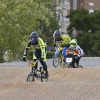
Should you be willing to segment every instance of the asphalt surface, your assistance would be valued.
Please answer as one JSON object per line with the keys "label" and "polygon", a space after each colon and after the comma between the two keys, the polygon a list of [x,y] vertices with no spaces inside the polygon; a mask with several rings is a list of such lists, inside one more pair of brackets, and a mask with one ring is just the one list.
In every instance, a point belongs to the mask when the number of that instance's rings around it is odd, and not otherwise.
{"label": "asphalt surface", "polygon": [[[100,57],[82,57],[80,61],[80,65],[81,65],[85,68],[90,67],[94,68],[92,67],[96,68],[94,67],[100,67]],[[4,66],[5,67],[10,66],[17,67],[15,66],[23,67],[27,67],[28,65],[28,61],[26,62],[21,61],[17,62],[10,62],[0,63],[0,66]],[[51,59],[47,59],[47,61],[46,62],[48,67],[53,67],[53,62],[52,64],[53,60]],[[39,65],[40,66],[41,66],[40,62]]]}

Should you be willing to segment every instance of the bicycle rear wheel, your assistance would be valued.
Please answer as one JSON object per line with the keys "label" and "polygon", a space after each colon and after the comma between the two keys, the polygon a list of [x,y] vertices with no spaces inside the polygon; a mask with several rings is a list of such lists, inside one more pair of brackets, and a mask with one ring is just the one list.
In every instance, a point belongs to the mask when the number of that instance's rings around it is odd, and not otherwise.
{"label": "bicycle rear wheel", "polygon": [[27,80],[25,81],[30,82],[34,82],[35,81],[34,77],[34,73],[32,72],[27,76]]}
{"label": "bicycle rear wheel", "polygon": [[41,76],[40,74],[41,82],[47,82],[48,81],[48,77],[45,78],[45,75],[42,67],[40,67],[40,72]]}
{"label": "bicycle rear wheel", "polygon": [[47,82],[48,80],[48,76],[46,79],[44,74],[41,74],[41,82]]}
{"label": "bicycle rear wheel", "polygon": [[53,65],[55,68],[59,66],[59,57],[58,56],[54,56],[53,59]]}
{"label": "bicycle rear wheel", "polygon": [[83,68],[83,66],[79,65],[78,64],[78,68]]}
{"label": "bicycle rear wheel", "polygon": [[68,68],[75,68],[75,66],[71,63],[69,63]]}

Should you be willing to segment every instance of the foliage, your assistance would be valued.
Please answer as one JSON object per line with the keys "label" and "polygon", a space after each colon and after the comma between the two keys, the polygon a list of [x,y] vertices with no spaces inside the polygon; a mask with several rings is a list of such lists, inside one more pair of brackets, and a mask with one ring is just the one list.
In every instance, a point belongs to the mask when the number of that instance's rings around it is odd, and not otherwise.
{"label": "foliage", "polygon": [[77,30],[83,32],[88,32],[89,30],[93,33],[98,30],[100,30],[100,10],[95,10],[94,13],[91,13],[89,14],[88,10],[84,9],[79,9],[75,10],[71,10],[69,15],[65,17],[70,18],[70,24],[67,30],[70,32],[68,33],[72,33],[73,29],[73,27]]}
{"label": "foliage", "polygon": [[[18,56],[24,49],[26,44],[27,44],[29,35],[32,31],[37,31],[40,35],[39,26],[42,25],[41,22],[43,22],[43,24],[44,29],[49,26],[49,27],[53,28],[54,31],[54,26],[57,26],[57,22],[56,18],[51,10],[51,8],[48,9],[48,5],[50,1],[48,0],[1,0],[0,3],[0,57],[4,57],[3,56],[7,50],[9,50],[11,51],[11,55],[13,54],[14,57]],[[43,30],[43,34],[40,36],[43,36],[45,41],[45,37],[46,39],[48,35],[45,36],[47,33],[48,28],[47,30]],[[55,22],[55,25],[53,25],[52,24],[52,21]],[[48,14],[48,10],[50,10],[49,12]]]}
{"label": "foliage", "polygon": [[78,41],[78,43],[84,51],[86,56],[95,56],[99,57],[100,55],[100,38],[99,40],[100,35],[100,31],[96,31],[98,32],[92,33],[85,32],[83,33],[78,35],[77,39]]}
{"label": "foliage", "polygon": [[54,56],[54,52],[52,51],[47,51],[47,58],[52,58]]}
{"label": "foliage", "polygon": [[78,43],[83,49],[85,53],[85,56],[100,56],[100,38],[99,40],[100,34],[100,10],[95,10],[94,13],[91,13],[89,14],[88,10],[84,9],[79,9],[75,10],[72,10],[68,16],[65,17],[70,18],[70,24],[67,30],[69,31],[70,34],[71,32],[70,36],[72,33],[74,27],[77,31],[78,29],[79,34],[76,38],[78,39]]}
{"label": "foliage", "polygon": [[75,10],[71,10],[69,15],[65,17],[70,18],[70,24],[67,30],[70,32],[68,33],[72,32],[73,28],[73,27],[77,30],[82,30],[83,31],[87,30],[87,27],[89,23],[89,20],[88,15],[89,15],[87,10],[83,9],[79,9]]}

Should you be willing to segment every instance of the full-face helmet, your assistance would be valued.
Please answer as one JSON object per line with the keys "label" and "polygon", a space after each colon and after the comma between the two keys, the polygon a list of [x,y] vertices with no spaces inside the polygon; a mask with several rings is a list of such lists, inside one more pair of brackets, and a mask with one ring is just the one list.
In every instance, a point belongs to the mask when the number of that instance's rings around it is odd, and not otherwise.
{"label": "full-face helmet", "polygon": [[38,33],[36,32],[32,32],[30,35],[31,43],[33,44],[37,42],[38,38]]}
{"label": "full-face helmet", "polygon": [[56,30],[53,35],[54,38],[58,38],[60,35],[60,31],[58,30]]}
{"label": "full-face helmet", "polygon": [[72,39],[70,43],[70,47],[73,49],[75,49],[77,44],[77,41],[74,39]]}

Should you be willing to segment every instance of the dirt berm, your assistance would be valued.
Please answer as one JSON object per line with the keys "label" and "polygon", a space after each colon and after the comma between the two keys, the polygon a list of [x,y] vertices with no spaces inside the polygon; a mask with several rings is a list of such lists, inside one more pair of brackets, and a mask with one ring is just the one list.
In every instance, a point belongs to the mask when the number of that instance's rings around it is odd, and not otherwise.
{"label": "dirt berm", "polygon": [[49,72],[49,78],[48,82],[40,82],[40,80],[33,82],[26,82],[26,78],[27,76],[30,72],[30,67],[0,67],[0,100],[100,100],[100,68],[82,68],[84,69],[79,68],[75,69],[71,68],[72,69],[66,68],[48,68]]}

